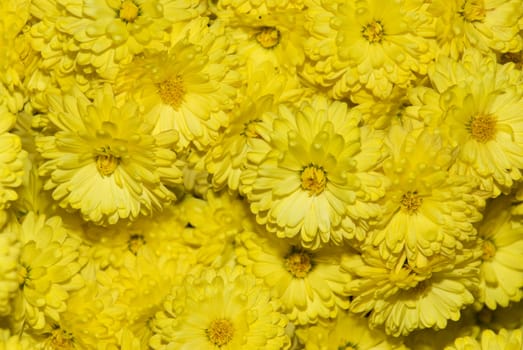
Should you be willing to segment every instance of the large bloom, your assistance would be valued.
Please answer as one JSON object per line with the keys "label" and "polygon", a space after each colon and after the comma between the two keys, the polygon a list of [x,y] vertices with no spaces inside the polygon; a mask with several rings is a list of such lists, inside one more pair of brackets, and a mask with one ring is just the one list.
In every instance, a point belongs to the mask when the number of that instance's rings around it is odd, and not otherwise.
{"label": "large bloom", "polygon": [[20,231],[20,237],[21,249],[18,267],[18,282],[20,291],[17,296],[17,304],[22,308],[14,314],[15,321],[23,322],[32,329],[43,329],[47,322],[51,321],[56,323],[60,321],[60,313],[67,309],[66,303],[70,293],[83,287],[84,281],[79,272],[87,260],[80,255],[81,241],[63,225],[61,219],[56,216],[47,219],[44,215],[37,215],[30,212],[22,221]]}
{"label": "large bloom", "polygon": [[335,317],[342,310],[348,308],[349,302],[347,295],[343,290],[344,285],[351,280],[351,275],[345,271],[340,270],[339,264],[344,254],[342,248],[324,248],[314,251],[304,249],[288,240],[262,236],[251,232],[246,232],[240,236],[240,243],[236,251],[239,262],[246,266],[247,271],[264,281],[265,285],[271,288],[274,297],[282,301],[282,310],[294,324],[304,325]]}
{"label": "large bloom", "polygon": [[523,346],[523,331],[520,329],[516,329],[512,330],[502,329],[497,333],[489,329],[487,329],[482,331],[480,336],[476,339],[472,336],[457,338],[452,346],[445,347],[445,350],[512,350],[521,349]]}
{"label": "large bloom", "polygon": [[201,151],[213,144],[224,127],[228,125],[229,119],[227,113],[234,107],[233,103],[236,96],[236,89],[240,83],[240,76],[236,69],[238,61],[231,51],[229,38],[223,34],[223,26],[217,23],[207,27],[208,21],[201,19],[191,24],[187,36],[179,40],[167,51],[138,60],[125,67],[117,79],[118,89],[129,94],[153,116],[157,116],[154,131],[159,132],[175,130],[179,133],[178,149],[185,149],[190,145]]}
{"label": "large bloom", "polygon": [[261,136],[250,140],[250,151],[247,156],[249,168],[242,172],[242,188],[259,223],[266,224],[268,230],[280,237],[299,237],[303,246],[315,249],[329,241],[340,246],[345,238],[363,240],[367,223],[380,213],[380,207],[374,202],[384,195],[385,178],[376,170],[385,154],[381,134],[365,127],[360,127],[360,115],[350,110],[344,102],[330,102],[324,97],[318,97],[309,102],[304,102],[299,109],[281,106],[278,112],[267,120],[273,119],[272,125],[254,125],[252,129]]}
{"label": "large bloom", "polygon": [[488,204],[484,219],[477,229],[482,240],[483,254],[483,261],[480,272],[480,292],[479,301],[484,303],[489,309],[494,309],[498,306],[506,307],[512,302],[521,300],[523,293],[523,266],[521,266],[521,258],[523,254],[523,226],[517,218],[513,217],[510,212],[511,204],[511,197],[499,196]]}
{"label": "large bloom", "polygon": [[141,214],[147,214],[160,209],[175,198],[174,193],[165,186],[181,183],[181,171],[177,163],[176,155],[171,149],[177,138],[174,130],[153,134],[154,122],[142,116],[137,104],[129,100],[117,103],[110,85],[105,85],[103,89],[98,90],[93,102],[77,89],[66,95],[53,95],[49,98],[50,112],[46,115],[50,123],[49,129],[54,133],[48,136],[37,136],[36,143],[39,152],[44,159],[39,169],[40,175],[48,177],[44,188],[52,191],[52,196],[62,207],[80,211],[84,219],[102,224],[106,223],[113,224],[122,219],[134,219]]}
{"label": "large bloom", "polygon": [[480,221],[482,217],[480,211],[484,205],[484,201],[479,195],[473,178],[449,173],[448,169],[452,161],[452,150],[437,132],[422,128],[411,130],[396,126],[390,129],[387,142],[391,149],[391,157],[384,162],[384,171],[393,185],[388,189],[384,200],[386,209],[382,216],[381,227],[369,233],[368,242],[379,248],[381,256],[386,259],[405,253],[410,262],[420,267],[427,263],[427,259],[436,254],[440,254],[452,257],[457,249],[461,249],[466,241],[476,240],[476,230],[472,223]]}
{"label": "large bloom", "polygon": [[402,255],[394,262],[384,261],[375,250],[367,250],[360,256],[350,256],[342,262],[342,267],[355,275],[354,279],[347,284],[346,291],[353,297],[350,307],[350,311],[367,315],[371,327],[384,326],[386,333],[396,336],[406,335],[415,330],[427,328],[442,329],[446,327],[448,320],[458,320],[461,315],[461,310],[464,306],[474,303],[474,295],[479,279],[480,250],[476,248],[471,248],[456,254],[453,258],[435,257],[423,268],[418,268]]}
{"label": "large bloom", "polygon": [[[322,84],[331,81],[331,93],[336,98],[344,98],[364,87],[370,90],[377,97],[388,97],[394,85],[405,87],[412,81],[417,80],[416,73],[425,74],[428,64],[434,56],[434,50],[429,39],[433,32],[425,6],[419,1],[393,1],[365,0],[359,1],[322,2],[312,0],[311,13],[311,38],[306,45],[306,52],[309,59],[306,64],[302,73],[307,79]],[[323,40],[336,39],[329,45]],[[329,50],[333,58],[326,56],[326,50]],[[327,31],[326,26],[332,27]]]}
{"label": "large bloom", "polygon": [[156,315],[152,322],[154,334],[151,339],[150,344],[154,349],[195,349],[210,350],[219,348],[229,350],[252,349],[287,349],[290,344],[289,337],[285,334],[286,318],[279,313],[279,304],[271,299],[269,290],[260,285],[253,276],[245,274],[243,268],[237,267],[232,269],[212,270],[205,270],[200,276],[192,277],[187,277],[183,284],[175,288],[164,304],[164,310]]}
{"label": "large bloom", "polygon": [[501,193],[508,193],[516,181],[520,180],[522,175],[520,170],[523,166],[523,117],[520,112],[523,107],[523,91],[521,87],[521,72],[516,70],[513,65],[498,65],[494,56],[483,57],[478,51],[471,50],[466,52],[460,62],[441,57],[435,64],[429,75],[434,86],[433,89],[419,88],[414,90],[411,99],[415,107],[409,109],[424,119],[425,123],[439,129],[452,146],[457,147],[457,158],[450,171],[454,173],[476,177],[480,181],[481,189],[489,192],[490,196],[495,197]]}
{"label": "large bloom", "polygon": [[459,0],[455,1],[433,0],[428,8],[428,12],[434,16],[436,28],[436,38],[440,53],[458,59],[465,49],[474,47],[486,53],[492,49],[501,52],[512,52],[522,50],[523,40],[519,33],[518,23],[523,17],[523,9],[519,0],[500,1],[494,0]]}

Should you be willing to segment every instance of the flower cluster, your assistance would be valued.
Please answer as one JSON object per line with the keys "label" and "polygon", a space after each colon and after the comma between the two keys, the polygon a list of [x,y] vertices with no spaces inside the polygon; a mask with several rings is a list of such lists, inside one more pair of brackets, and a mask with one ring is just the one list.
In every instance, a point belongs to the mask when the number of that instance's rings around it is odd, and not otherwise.
{"label": "flower cluster", "polygon": [[523,343],[523,3],[519,0],[70,0],[5,0],[0,2],[0,178],[0,349],[202,349],[217,350],[300,349],[313,350],[366,349],[522,349]]}

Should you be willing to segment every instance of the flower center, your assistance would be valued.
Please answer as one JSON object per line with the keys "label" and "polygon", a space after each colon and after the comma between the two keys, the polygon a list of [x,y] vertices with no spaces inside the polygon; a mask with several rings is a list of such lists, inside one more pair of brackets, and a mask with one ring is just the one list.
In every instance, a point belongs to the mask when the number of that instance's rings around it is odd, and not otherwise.
{"label": "flower center", "polygon": [[209,327],[206,331],[208,337],[210,341],[214,344],[219,347],[223,346],[227,344],[232,340],[234,333],[234,329],[232,324],[229,320],[225,319],[216,319],[211,322]]}
{"label": "flower center", "polygon": [[338,346],[338,350],[358,350],[358,346],[350,341],[346,343],[346,344]]}
{"label": "flower center", "polygon": [[19,287],[22,289],[30,278],[30,267],[28,267],[24,265],[19,265],[17,273]]}
{"label": "flower center", "polygon": [[260,136],[256,129],[256,124],[262,121],[258,119],[256,120],[251,120],[248,122],[244,124],[244,128],[241,134],[249,138],[260,138]]}
{"label": "flower center", "polygon": [[269,49],[274,47],[278,44],[280,40],[281,34],[279,30],[273,27],[262,27],[260,32],[256,33],[255,37],[259,44],[264,48]]}
{"label": "flower center", "polygon": [[522,68],[523,58],[523,51],[519,51],[521,52],[507,52],[500,55],[499,61],[501,64],[505,64],[511,62],[515,64],[516,68],[520,69]]}
{"label": "flower center", "polygon": [[308,191],[310,196],[314,195],[318,195],[324,191],[326,184],[327,180],[326,173],[322,167],[311,164],[303,168],[300,175],[301,181],[301,185],[302,189]]}
{"label": "flower center", "polygon": [[466,21],[470,22],[477,21],[482,21],[485,17],[486,10],[485,9],[484,0],[466,0],[460,12],[460,14],[464,17]]}
{"label": "flower center", "polygon": [[124,0],[121,4],[119,12],[119,16],[123,21],[132,23],[138,17],[140,10],[138,6],[131,0]]}
{"label": "flower center", "polygon": [[485,240],[482,245],[482,247],[483,253],[482,258],[484,261],[488,261],[492,259],[495,256],[496,252],[496,247],[493,242],[489,240]]}
{"label": "flower center", "polygon": [[64,350],[75,349],[74,340],[72,334],[62,329],[58,328],[53,330],[50,336],[47,341],[50,346],[50,348],[58,350]]}
{"label": "flower center", "polygon": [[488,115],[480,114],[480,115],[473,117],[470,122],[470,132],[472,136],[475,140],[479,142],[484,143],[493,139],[495,135],[496,131],[496,118],[488,113]]}
{"label": "flower center", "polygon": [[143,235],[139,234],[132,234],[127,242],[128,250],[134,254],[135,255],[137,255],[139,248],[145,245],[146,242]]}
{"label": "flower center", "polygon": [[158,93],[164,103],[169,105],[175,109],[178,109],[181,105],[183,101],[183,98],[186,92],[183,79],[180,75],[175,76],[162,82],[157,85],[158,89]]}
{"label": "flower center", "polygon": [[423,200],[423,198],[417,194],[417,191],[409,191],[404,194],[403,195],[400,203],[403,209],[406,210],[409,215],[416,213],[419,208],[422,204]]}
{"label": "flower center", "polygon": [[361,32],[363,36],[368,42],[373,43],[378,42],[378,43],[382,41],[384,34],[384,30],[383,26],[380,21],[374,21],[372,22],[363,27]]}
{"label": "flower center", "polygon": [[102,176],[109,176],[114,172],[117,167],[119,163],[119,158],[111,154],[101,154],[96,157],[96,163],[97,169]]}
{"label": "flower center", "polygon": [[294,249],[292,253],[285,258],[285,267],[294,277],[299,278],[304,278],[312,268],[311,260],[311,256],[307,253],[303,251],[294,251]]}

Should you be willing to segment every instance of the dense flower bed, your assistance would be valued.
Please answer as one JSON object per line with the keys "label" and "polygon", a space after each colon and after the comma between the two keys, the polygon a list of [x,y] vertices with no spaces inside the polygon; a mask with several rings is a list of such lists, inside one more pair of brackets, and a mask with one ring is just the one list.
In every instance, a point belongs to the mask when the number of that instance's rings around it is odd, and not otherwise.
{"label": "dense flower bed", "polygon": [[0,2],[0,325],[0,349],[333,349],[523,349],[523,94],[523,1],[517,0],[5,0]]}

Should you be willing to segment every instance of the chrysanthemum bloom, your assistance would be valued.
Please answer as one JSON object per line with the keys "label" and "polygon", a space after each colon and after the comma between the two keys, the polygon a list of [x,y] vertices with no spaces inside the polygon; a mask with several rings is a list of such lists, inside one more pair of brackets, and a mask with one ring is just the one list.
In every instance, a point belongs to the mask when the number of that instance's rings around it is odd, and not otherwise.
{"label": "chrysanthemum bloom", "polygon": [[180,30],[191,20],[202,14],[206,10],[205,2],[194,0],[118,0],[114,1],[100,0],[89,0],[56,2],[49,0],[32,1],[32,15],[39,20],[32,25],[31,32],[33,39],[33,47],[43,55],[42,66],[56,70],[63,74],[78,69],[88,72],[96,71],[102,78],[111,79],[117,74],[120,64],[130,62],[135,55],[145,52],[163,50],[169,39],[169,32]]}
{"label": "chrysanthemum bloom", "polygon": [[340,310],[347,309],[349,305],[347,294],[343,291],[344,285],[350,281],[351,277],[350,273],[341,270],[339,265],[343,255],[345,254],[341,248],[333,248],[327,247],[314,251],[307,250],[286,239],[258,235],[252,232],[246,232],[239,237],[241,238],[236,250],[237,259],[239,263],[246,266],[247,271],[263,281],[271,289],[273,296],[282,302],[282,310],[292,323],[299,325],[311,324],[323,320],[336,317]]}
{"label": "chrysanthemum bloom", "polygon": [[249,138],[250,150],[247,155],[248,168],[242,172],[241,186],[259,223],[264,224],[279,237],[300,237],[302,245],[308,248],[317,248],[329,241],[339,246],[345,238],[363,240],[368,223],[380,213],[380,208],[376,202],[384,193],[386,178],[376,170],[386,153],[381,133],[360,125],[360,114],[348,109],[346,103],[329,101],[325,98],[318,96],[296,108],[280,106],[279,111],[268,119],[274,121],[264,127],[271,133],[264,132],[257,138]]}
{"label": "chrysanthemum bloom", "polygon": [[474,178],[449,174],[448,169],[452,161],[452,150],[444,141],[437,131],[426,128],[407,130],[399,126],[393,126],[388,133],[387,143],[391,150],[391,157],[385,161],[383,166],[385,175],[389,178],[391,185],[384,198],[384,211],[379,228],[369,233],[367,249],[378,248],[383,259],[394,259],[405,252],[410,263],[418,267],[423,267],[431,256],[440,254],[450,257],[454,256],[456,251],[462,248],[464,242],[475,240],[477,233],[473,223],[480,221],[482,217],[480,211],[484,206],[484,200],[479,195]]}
{"label": "chrysanthemum bloom", "polygon": [[308,80],[321,85],[330,87],[332,95],[336,98],[344,98],[364,87],[371,91],[375,95],[383,98],[389,96],[394,85],[405,87],[417,79],[416,74],[426,74],[427,64],[434,58],[434,49],[430,38],[433,34],[433,29],[430,24],[430,17],[426,12],[426,6],[420,1],[411,0],[401,1],[384,1],[377,0],[322,2],[313,0],[309,6],[311,39],[306,43],[305,50],[308,59],[301,74]]}
{"label": "chrysanthemum bloom", "polygon": [[181,174],[175,153],[171,150],[177,139],[176,131],[172,130],[153,134],[154,122],[143,117],[136,103],[130,100],[126,100],[120,103],[116,102],[111,86],[105,85],[102,89],[98,90],[94,101],[90,101],[84,94],[77,90],[65,95],[52,95],[49,99],[50,110],[47,116],[54,134],[47,136],[37,136],[36,141],[37,149],[44,160],[39,169],[40,175],[47,177],[44,189],[51,190],[53,198],[64,208],[80,211],[84,219],[100,224],[113,224],[122,219],[134,219],[140,215],[149,215],[175,199],[175,195],[167,186],[181,183]]}
{"label": "chrysanthemum bloom", "polygon": [[208,266],[218,268],[234,261],[234,241],[237,235],[252,224],[251,218],[252,216],[246,203],[235,195],[232,195],[225,191],[217,193],[209,191],[204,200],[187,195],[179,205],[187,222],[187,226],[181,234],[181,240],[187,245],[195,249],[194,256],[198,263]]}
{"label": "chrysanthemum bloom", "polygon": [[456,339],[453,345],[446,347],[445,350],[518,350],[523,348],[523,334],[521,329],[516,329],[512,330],[502,329],[496,334],[493,330],[487,329],[481,332],[480,339],[476,339],[470,336]]}
{"label": "chrysanthemum bloom", "polygon": [[485,217],[478,227],[478,231],[482,241],[483,254],[480,272],[480,292],[479,301],[483,303],[490,309],[494,309],[498,306],[506,307],[512,302],[521,300],[523,293],[523,268],[521,261],[523,254],[523,226],[517,218],[512,217],[510,212],[511,204],[511,197],[500,196],[488,203],[485,213]]}
{"label": "chrysanthemum bloom", "polygon": [[174,44],[168,51],[136,60],[124,69],[117,79],[118,90],[129,94],[152,115],[157,118],[154,133],[175,129],[179,134],[179,140],[176,145],[177,149],[185,149],[191,145],[199,151],[205,151],[217,138],[223,127],[227,126],[229,121],[227,113],[234,107],[234,101],[241,78],[236,69],[238,61],[231,51],[229,38],[223,34],[223,27],[217,23],[208,28],[205,19],[192,24],[188,35]]}
{"label": "chrysanthemum bloom", "polygon": [[266,111],[276,111],[278,103],[287,102],[297,102],[305,95],[307,90],[303,89],[296,79],[292,79],[284,75],[271,74],[270,70],[275,68],[268,61],[257,66],[247,70],[247,85],[240,91],[238,106],[231,114],[231,119],[229,125],[220,136],[213,147],[209,151],[204,159],[206,168],[212,176],[212,184],[215,190],[222,190],[225,186],[235,191],[239,189],[241,173],[245,166],[246,156],[249,149],[249,139],[259,137],[257,129],[263,125],[261,117],[267,116]]}
{"label": "chrysanthemum bloom", "polygon": [[330,322],[297,329],[296,333],[305,350],[320,350],[343,349],[365,349],[388,350],[395,349],[400,350],[408,349],[399,341],[388,337],[380,331],[370,329],[366,318],[354,315],[346,312],[341,312],[336,319]]}
{"label": "chrysanthemum bloom", "polygon": [[0,315],[5,316],[11,312],[11,299],[15,296],[19,286],[18,277],[18,262],[20,251],[20,244],[18,240],[17,234],[8,228],[7,228],[0,233]]}
{"label": "chrysanthemum bloom", "polygon": [[281,74],[294,76],[297,68],[303,64],[304,58],[303,44],[307,39],[309,35],[304,27],[305,19],[303,10],[288,10],[257,15],[251,14],[241,16],[235,15],[224,17],[231,34],[235,41],[241,43],[238,47],[238,54],[247,65],[257,67],[267,62],[271,63],[275,68],[266,74]]}
{"label": "chrysanthemum bloom", "polygon": [[21,250],[18,267],[18,278],[19,292],[17,296],[17,302],[21,309],[17,310],[13,318],[36,330],[43,329],[47,321],[59,322],[61,313],[67,309],[66,303],[70,293],[83,287],[84,281],[79,272],[87,260],[80,256],[81,241],[64,227],[61,220],[58,216],[47,218],[43,215],[37,215],[30,212],[22,221],[20,231]]}
{"label": "chrysanthemum bloom", "polygon": [[458,59],[465,49],[475,47],[485,53],[494,50],[501,52],[512,52],[521,50],[523,43],[523,39],[520,35],[518,23],[523,17],[523,9],[519,0],[500,1],[496,0],[460,0],[454,1],[432,0],[427,11],[435,18],[435,30],[439,53]]}
{"label": "chrysanthemum bloom", "polygon": [[253,276],[246,274],[242,268],[216,270],[210,269],[204,270],[198,277],[190,276],[179,286],[175,288],[164,304],[164,310],[156,315],[152,322],[154,334],[151,339],[150,346],[155,349],[199,349],[203,350],[222,349],[234,350],[247,349],[287,349],[291,343],[285,332],[286,318],[280,314],[278,302],[271,300],[270,291],[257,282]]}
{"label": "chrysanthemum bloom", "polygon": [[520,180],[522,176],[520,168],[523,168],[523,116],[520,112],[523,107],[523,91],[521,87],[521,72],[515,70],[513,65],[497,65],[494,55],[483,58],[477,51],[467,51],[460,63],[441,57],[434,66],[430,74],[434,89],[423,88],[415,89],[411,97],[414,107],[409,109],[424,120],[426,124],[440,129],[442,134],[453,147],[457,147],[457,158],[450,171],[457,174],[476,177],[480,182],[480,188],[488,192],[492,198],[502,193],[508,193],[516,181]]}
{"label": "chrysanthemum bloom", "polygon": [[366,250],[362,256],[351,256],[342,261],[342,268],[354,274],[354,279],[346,285],[346,291],[352,298],[350,311],[367,315],[371,327],[384,327],[386,333],[394,336],[407,335],[414,330],[427,328],[442,329],[446,327],[448,320],[458,320],[464,307],[474,302],[475,298],[474,293],[479,282],[478,277],[481,251],[477,248],[473,248],[457,253],[453,259],[440,256],[432,258],[425,268],[418,268],[414,266],[406,259],[404,255],[399,257],[394,264],[381,258],[376,250]]}

